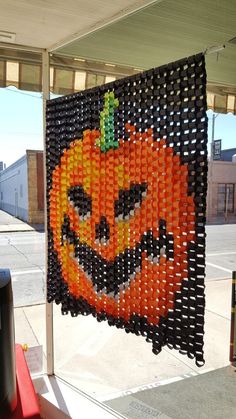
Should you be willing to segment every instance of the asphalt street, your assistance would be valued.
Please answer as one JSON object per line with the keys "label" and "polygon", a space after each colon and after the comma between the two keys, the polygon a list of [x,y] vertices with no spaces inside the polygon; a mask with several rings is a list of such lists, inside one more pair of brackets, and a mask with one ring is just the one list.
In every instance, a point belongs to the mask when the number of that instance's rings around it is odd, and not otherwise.
{"label": "asphalt street", "polygon": [[[45,233],[39,232],[34,231],[16,232],[11,233],[5,232],[0,233],[0,266],[3,268],[10,268],[13,282],[14,303],[15,307],[26,306],[43,302],[45,297]],[[215,225],[207,226],[207,240],[206,277],[206,281],[215,281],[230,278],[233,270],[236,270],[236,224],[232,225]]]}
{"label": "asphalt street", "polygon": [[0,233],[0,264],[1,268],[9,268],[11,272],[13,287],[13,294],[15,307],[30,305],[44,302],[45,296],[45,235],[46,234],[34,231],[25,231],[27,232]]}

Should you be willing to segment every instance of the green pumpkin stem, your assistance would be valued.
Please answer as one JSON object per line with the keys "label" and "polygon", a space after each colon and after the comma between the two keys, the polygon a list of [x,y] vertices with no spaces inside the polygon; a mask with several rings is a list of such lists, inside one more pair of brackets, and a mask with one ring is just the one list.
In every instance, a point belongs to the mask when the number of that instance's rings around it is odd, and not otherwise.
{"label": "green pumpkin stem", "polygon": [[115,140],[114,131],[114,110],[118,107],[119,103],[118,99],[116,99],[113,92],[106,92],[104,96],[104,106],[103,111],[100,112],[100,137],[96,143],[100,147],[101,151],[105,152],[112,148],[117,148],[119,145],[118,140]]}

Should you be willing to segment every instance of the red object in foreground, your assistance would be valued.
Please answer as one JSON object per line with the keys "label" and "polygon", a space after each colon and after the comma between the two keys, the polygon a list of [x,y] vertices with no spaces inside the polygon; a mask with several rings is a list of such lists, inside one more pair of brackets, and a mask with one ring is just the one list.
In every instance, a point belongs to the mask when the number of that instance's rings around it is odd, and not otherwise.
{"label": "red object in foreground", "polygon": [[231,321],[230,340],[230,361],[231,363],[235,368],[236,364],[236,271],[232,271],[232,290],[231,317]]}
{"label": "red object in foreground", "polygon": [[13,414],[12,413],[11,419],[40,419],[40,414],[38,401],[25,358],[21,345],[16,344],[15,348],[16,358],[16,370],[17,392],[17,407]]}

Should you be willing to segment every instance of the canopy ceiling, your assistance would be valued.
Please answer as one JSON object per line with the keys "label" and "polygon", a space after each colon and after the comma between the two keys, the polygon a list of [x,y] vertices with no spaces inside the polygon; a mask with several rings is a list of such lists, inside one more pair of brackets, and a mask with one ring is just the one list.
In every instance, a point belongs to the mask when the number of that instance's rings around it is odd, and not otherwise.
{"label": "canopy ceiling", "polygon": [[[216,53],[206,55],[206,59],[208,79],[208,106],[217,111],[236,111],[236,0],[178,0],[140,1],[122,0],[113,1],[107,0],[69,0],[65,2],[61,0],[35,0],[31,2],[24,0],[0,0],[0,41],[8,38],[1,37],[1,31],[16,33],[11,42],[29,47],[36,52],[35,48],[45,48],[53,54],[54,65],[58,67],[62,56],[62,65],[65,71],[66,56],[69,61],[68,70],[73,71],[73,77],[65,73],[60,73],[60,81],[64,77],[62,91],[67,92],[76,90],[75,85],[71,85],[76,79],[72,63],[74,58],[81,58],[85,61],[76,64],[78,70],[86,65],[87,73],[91,72],[91,67],[103,66],[103,77],[107,73],[117,77],[167,63],[186,56],[206,50],[211,47],[225,45],[224,49]],[[11,45],[0,42],[0,60],[4,60],[5,49]],[[70,79],[70,85],[67,89],[65,79]],[[104,64],[112,64],[117,66],[108,68]],[[5,64],[0,72],[4,73]],[[96,78],[96,83],[103,80]]]}
{"label": "canopy ceiling", "polygon": [[86,37],[70,44],[58,50],[62,54],[85,57],[92,59],[146,69],[157,66],[203,51],[212,46],[225,45],[225,49],[218,54],[207,55],[208,76],[210,81],[230,85],[236,84],[236,39],[234,44],[227,42],[236,36],[236,4],[235,0],[218,1],[214,0],[164,0],[121,20]]}
{"label": "canopy ceiling", "polygon": [[25,0],[0,0],[0,38],[1,36],[1,31],[5,31],[15,33],[15,44],[48,49],[53,49],[58,45],[63,45],[70,41],[123,17],[128,14],[140,9],[153,2],[155,0],[118,0],[114,1],[108,0],[45,0],[35,0],[31,1]]}

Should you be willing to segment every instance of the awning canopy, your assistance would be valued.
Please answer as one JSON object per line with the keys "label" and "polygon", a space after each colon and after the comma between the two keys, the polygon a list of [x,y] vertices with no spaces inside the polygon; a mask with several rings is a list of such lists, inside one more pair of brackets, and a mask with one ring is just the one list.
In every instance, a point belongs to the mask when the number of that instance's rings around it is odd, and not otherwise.
{"label": "awning canopy", "polygon": [[230,87],[232,88],[228,88],[225,86],[223,86],[215,84],[208,83],[207,88],[207,101],[208,109],[210,109],[218,113],[231,113],[236,114],[236,88]]}
{"label": "awning canopy", "polygon": [[[94,8],[94,0],[71,0],[65,8],[64,2],[49,0],[45,2],[36,0],[32,3],[13,0],[7,2],[0,0],[1,13],[0,17],[0,86],[4,87],[13,85],[20,89],[35,91],[42,91],[42,73],[41,52],[45,49],[51,53],[50,88],[53,93],[66,94],[82,90],[146,69],[161,65],[189,55],[214,48],[215,53],[206,55],[206,62],[208,78],[208,107],[217,112],[236,112],[236,0],[226,0],[216,5],[214,0],[202,0],[197,2],[193,0],[121,0],[117,3],[106,0],[99,1],[100,7]],[[18,44],[6,44],[1,42],[15,34],[11,41]]]}
{"label": "awning canopy", "polygon": [[[125,76],[135,74],[137,70],[120,66],[113,66],[81,59],[58,56],[51,54],[50,61],[50,89],[52,93],[62,95],[76,92],[103,84]],[[42,92],[42,58],[40,53],[31,53],[24,51],[7,50],[0,47],[0,87],[5,87],[14,86],[21,90]]]}
{"label": "awning canopy", "polygon": [[[59,56],[51,53],[50,68],[50,89],[52,93],[62,95],[77,92],[85,89],[94,87],[123,77],[137,73],[140,69],[102,63],[86,60]],[[0,47],[0,87],[5,87],[14,86],[21,90],[42,92],[42,67],[41,54],[22,51],[7,50]],[[226,113],[230,112],[236,114],[236,88],[229,88],[216,84],[208,83],[207,88],[207,96],[208,108],[220,113]]]}

